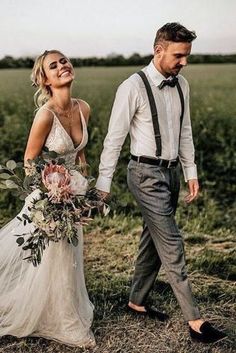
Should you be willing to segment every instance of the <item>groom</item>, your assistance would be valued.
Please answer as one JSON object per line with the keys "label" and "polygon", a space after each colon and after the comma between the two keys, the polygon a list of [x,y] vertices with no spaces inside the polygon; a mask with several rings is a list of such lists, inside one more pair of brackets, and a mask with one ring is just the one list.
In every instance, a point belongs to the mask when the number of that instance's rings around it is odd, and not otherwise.
{"label": "groom", "polygon": [[177,23],[167,23],[157,31],[154,43],[154,59],[141,71],[132,75],[120,85],[117,91],[105,140],[99,168],[99,175],[96,186],[104,198],[108,196],[113,176],[123,143],[129,132],[131,139],[131,159],[128,166],[128,185],[140,208],[144,222],[128,306],[129,311],[137,315],[148,316],[164,321],[169,316],[145,305],[146,299],[153,285],[162,264],[182,311],[185,319],[188,323],[191,337],[201,342],[214,342],[226,337],[223,333],[212,327],[210,323],[201,319],[199,310],[194,301],[189,281],[187,277],[184,253],[183,240],[175,221],[175,212],[177,205],[179,190],[179,165],[181,164],[189,192],[185,199],[188,204],[197,198],[199,189],[196,166],[194,162],[194,149],[189,109],[189,85],[185,78],[179,74],[180,70],[187,65],[187,59],[190,54],[192,42],[196,37],[196,33]]}

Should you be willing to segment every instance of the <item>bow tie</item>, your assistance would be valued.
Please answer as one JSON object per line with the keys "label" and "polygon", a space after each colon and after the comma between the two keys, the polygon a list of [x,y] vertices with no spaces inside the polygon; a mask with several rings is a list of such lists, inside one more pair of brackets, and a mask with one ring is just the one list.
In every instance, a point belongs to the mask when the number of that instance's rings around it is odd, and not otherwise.
{"label": "bow tie", "polygon": [[178,81],[178,79],[175,75],[173,78],[166,80],[164,80],[158,85],[159,89],[163,89],[166,86],[175,87]]}

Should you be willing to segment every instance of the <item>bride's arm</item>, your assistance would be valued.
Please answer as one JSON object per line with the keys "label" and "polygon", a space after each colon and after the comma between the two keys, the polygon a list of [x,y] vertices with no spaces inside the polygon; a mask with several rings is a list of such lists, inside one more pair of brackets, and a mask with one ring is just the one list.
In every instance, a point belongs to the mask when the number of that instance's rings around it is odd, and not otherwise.
{"label": "bride's arm", "polygon": [[35,158],[40,155],[46,139],[51,129],[52,124],[53,120],[53,116],[51,112],[43,109],[38,111],[33,122],[28,139],[24,157],[24,163],[25,167],[29,166],[30,165],[26,162]]}

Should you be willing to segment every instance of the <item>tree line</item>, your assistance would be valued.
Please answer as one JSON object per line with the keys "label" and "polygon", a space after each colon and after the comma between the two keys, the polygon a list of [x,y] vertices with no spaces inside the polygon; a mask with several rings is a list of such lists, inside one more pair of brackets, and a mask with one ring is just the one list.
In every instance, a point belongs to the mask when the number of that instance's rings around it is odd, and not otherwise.
{"label": "tree line", "polygon": [[[71,61],[74,67],[91,66],[138,66],[147,65],[150,61],[152,59],[153,55],[140,56],[137,52],[128,57],[124,57],[123,55],[113,54],[109,55],[106,57],[98,57],[76,58],[71,58]],[[194,64],[204,64],[209,63],[213,64],[228,63],[236,63],[236,54],[192,54],[189,58],[188,62]],[[7,68],[32,68],[34,63],[34,57],[25,57],[15,58],[8,55],[1,59],[0,60],[0,69]]]}

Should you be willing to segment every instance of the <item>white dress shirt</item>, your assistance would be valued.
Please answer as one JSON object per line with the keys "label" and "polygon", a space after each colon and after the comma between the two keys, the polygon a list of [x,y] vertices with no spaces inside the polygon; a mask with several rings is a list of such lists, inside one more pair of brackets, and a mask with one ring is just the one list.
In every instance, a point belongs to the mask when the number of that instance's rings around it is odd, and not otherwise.
{"label": "white dress shirt", "polygon": [[[133,74],[119,86],[116,95],[112,110],[107,134],[104,143],[104,147],[101,157],[99,168],[99,175],[96,185],[98,189],[109,193],[113,176],[122,147],[128,132],[131,138],[130,153],[136,156],[147,156],[153,158],[157,158],[155,154],[156,150],[156,145],[152,119],[149,102],[145,87],[143,82],[139,75]],[[181,133],[180,146],[179,145],[179,137],[181,106],[179,94],[176,87],[165,86],[162,90],[157,87],[165,78],[155,67],[151,60],[150,64],[143,69],[151,86],[157,107],[159,124],[162,144],[162,153],[160,157],[167,160],[177,159],[178,154],[180,159],[184,175],[185,181],[197,178],[197,170],[194,161],[194,149],[189,108],[189,86],[187,81],[182,75],[178,75],[179,83],[182,89],[184,97],[184,113]]]}

